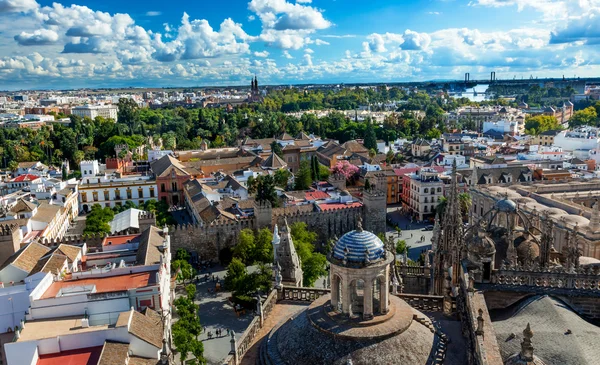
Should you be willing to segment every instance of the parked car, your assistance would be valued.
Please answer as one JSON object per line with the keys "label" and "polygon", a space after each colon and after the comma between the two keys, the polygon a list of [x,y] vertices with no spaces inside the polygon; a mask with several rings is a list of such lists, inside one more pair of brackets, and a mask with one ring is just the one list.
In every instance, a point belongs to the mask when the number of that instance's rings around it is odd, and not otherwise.
{"label": "parked car", "polygon": [[425,227],[424,230],[427,231],[433,231],[434,227],[433,225],[429,225]]}

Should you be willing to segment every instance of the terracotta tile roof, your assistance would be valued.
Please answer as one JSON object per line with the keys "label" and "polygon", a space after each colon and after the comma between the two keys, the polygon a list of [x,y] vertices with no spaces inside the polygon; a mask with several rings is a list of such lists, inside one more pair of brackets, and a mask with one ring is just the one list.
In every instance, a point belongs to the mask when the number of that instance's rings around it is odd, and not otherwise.
{"label": "terracotta tile roof", "polygon": [[99,361],[98,361],[97,365],[125,365],[128,355],[129,348],[129,344],[116,342],[106,341],[103,346]]}
{"label": "terracotta tile roof", "polygon": [[22,182],[31,181],[36,179],[40,177],[35,175],[29,174],[23,174],[25,175],[21,175],[11,180],[11,182]]}
{"label": "terracotta tile roof", "polygon": [[44,202],[37,208],[37,213],[33,216],[32,220],[40,222],[49,223],[59,214],[63,208],[57,205],[52,205]]}
{"label": "terracotta tile roof", "polygon": [[58,274],[67,262],[67,256],[60,254],[55,251],[54,253],[48,254],[40,259],[37,263],[35,267],[30,271],[29,276],[39,272],[50,273],[54,275]]}
{"label": "terracotta tile roof", "polygon": [[160,360],[143,358],[135,356],[130,356],[128,365],[157,365],[161,364]]}
{"label": "terracotta tile roof", "polygon": [[133,234],[131,235],[127,235],[109,236],[103,239],[102,244],[102,246],[117,245],[130,243],[134,242],[139,241],[140,234]]}
{"label": "terracotta tile roof", "polygon": [[160,349],[162,348],[163,332],[162,323],[159,317],[145,315],[135,311],[130,312],[132,316],[129,328],[130,333],[144,341]]}
{"label": "terracotta tile roof", "polygon": [[14,213],[25,212],[31,212],[38,207],[37,206],[37,205],[31,202],[27,201],[23,199],[19,199],[15,205],[9,210]]}
{"label": "terracotta tile roof", "polygon": [[57,249],[58,251],[69,258],[70,262],[71,262],[75,261],[77,257],[81,252],[81,248],[73,245],[64,244],[60,244]]}
{"label": "terracotta tile roof", "polygon": [[353,202],[349,204],[343,203],[326,203],[320,204],[318,205],[321,210],[325,211],[337,209],[342,209],[360,207],[362,206],[362,203],[358,202]]}
{"label": "terracotta tile roof", "polygon": [[36,242],[33,242],[28,245],[22,248],[11,256],[0,266],[0,270],[1,270],[10,265],[11,265],[23,270],[28,273],[35,267],[38,262],[38,260],[51,250],[47,247],[42,245]]}
{"label": "terracotta tile roof", "polygon": [[266,168],[278,169],[287,167],[287,163],[280,157],[275,153],[273,152],[272,151],[271,155],[260,165]]}
{"label": "terracotta tile roof", "polygon": [[96,285],[96,293],[116,292],[156,285],[156,271],[149,271],[109,277],[90,278],[73,280],[70,277],[62,281],[53,282],[40,299],[54,298],[62,288],[79,287],[90,285]]}
{"label": "terracotta tile roof", "polygon": [[327,193],[323,191],[315,190],[311,191],[307,191],[305,194],[305,199],[310,201],[315,200],[326,199],[330,197],[331,196]]}
{"label": "terracotta tile roof", "polygon": [[[45,354],[40,354],[36,365],[105,365],[98,363],[103,347],[98,345],[97,347],[92,347],[72,350],[57,352],[59,353]],[[110,365],[120,365],[121,363],[116,362]],[[125,364],[124,360],[122,364]]]}
{"label": "terracotta tile roof", "polygon": [[287,140],[294,140],[294,138],[286,132],[285,132],[280,135],[279,135],[277,139],[286,141]]}
{"label": "terracotta tile roof", "polygon": [[161,158],[152,162],[151,163],[151,168],[154,173],[157,177],[162,177],[166,176],[171,173],[172,170],[174,170],[177,176],[185,176],[189,175],[182,164],[177,159],[170,155],[166,155]]}
{"label": "terracotta tile roof", "polygon": [[140,237],[140,241],[136,256],[136,260],[138,265],[149,265],[156,264],[160,263],[161,252],[159,251],[159,247],[163,246],[163,238],[160,234],[161,231],[158,227],[151,226],[142,232]]}
{"label": "terracotta tile roof", "polygon": [[18,164],[18,168],[31,168],[35,166],[39,161],[31,161],[29,162],[19,162]]}
{"label": "terracotta tile roof", "polygon": [[355,140],[350,140],[341,145],[343,146],[342,147],[348,150],[353,153],[367,153],[369,152],[367,148],[362,144],[361,144]]}

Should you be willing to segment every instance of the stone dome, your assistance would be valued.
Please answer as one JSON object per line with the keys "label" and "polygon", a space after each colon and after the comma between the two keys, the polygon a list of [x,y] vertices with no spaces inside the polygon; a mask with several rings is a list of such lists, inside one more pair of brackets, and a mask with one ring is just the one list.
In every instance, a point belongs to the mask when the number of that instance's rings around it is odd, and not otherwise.
{"label": "stone dome", "polygon": [[495,209],[502,212],[510,212],[508,213],[516,212],[517,208],[517,204],[513,201],[506,198],[501,200],[500,200],[495,203]]}
{"label": "stone dome", "polygon": [[[408,364],[423,365],[431,363],[431,357],[438,352],[442,341],[436,332],[414,318],[427,318],[424,314],[412,308],[400,299],[394,296],[390,297],[394,308],[386,321],[357,326],[348,321],[338,322],[329,317],[326,304],[329,298],[328,294],[317,299],[306,309],[275,327],[263,341],[263,354],[257,363],[261,365],[310,365],[317,364],[346,365],[350,361],[355,364],[385,365],[392,364]],[[450,364],[452,359],[447,359]]]}
{"label": "stone dome", "polygon": [[468,251],[473,254],[475,254],[480,257],[488,257],[492,255],[496,252],[495,243],[488,235],[475,234],[468,243]]}
{"label": "stone dome", "polygon": [[520,355],[521,354],[514,354],[504,362],[504,365],[547,365],[546,363],[536,356],[533,357],[533,361],[527,361],[522,359]]}
{"label": "stone dome", "polygon": [[537,259],[540,254],[540,249],[539,244],[532,240],[528,239],[523,241],[516,247],[517,255],[518,259],[523,260],[529,257],[533,260]]}
{"label": "stone dome", "polygon": [[383,242],[373,233],[363,230],[360,226],[357,230],[351,231],[343,235],[335,244],[333,248],[333,258],[340,260],[347,260],[348,262],[361,263],[365,263],[367,255],[369,261],[374,261],[385,258],[385,251]]}

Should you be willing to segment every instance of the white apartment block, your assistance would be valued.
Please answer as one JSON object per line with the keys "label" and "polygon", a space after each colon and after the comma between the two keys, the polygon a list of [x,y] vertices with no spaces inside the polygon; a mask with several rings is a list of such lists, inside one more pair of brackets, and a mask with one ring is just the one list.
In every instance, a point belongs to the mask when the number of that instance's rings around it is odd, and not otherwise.
{"label": "white apartment block", "polygon": [[418,215],[418,220],[424,220],[424,218],[435,214],[436,208],[444,194],[444,183],[439,177],[439,173],[432,169],[422,168],[419,172],[408,175],[410,180],[409,206],[412,213]]}
{"label": "white apartment block", "polygon": [[83,118],[88,117],[94,119],[98,116],[108,119],[113,119],[116,123],[118,116],[118,107],[114,105],[85,105],[72,108],[72,114]]}
{"label": "white apartment block", "polygon": [[79,209],[85,212],[90,211],[93,204],[99,204],[103,207],[113,207],[123,205],[127,201],[131,201],[138,205],[150,200],[158,200],[158,189],[155,180],[150,176],[137,176],[121,178],[113,178],[105,176],[93,178],[82,179],[79,188]]}

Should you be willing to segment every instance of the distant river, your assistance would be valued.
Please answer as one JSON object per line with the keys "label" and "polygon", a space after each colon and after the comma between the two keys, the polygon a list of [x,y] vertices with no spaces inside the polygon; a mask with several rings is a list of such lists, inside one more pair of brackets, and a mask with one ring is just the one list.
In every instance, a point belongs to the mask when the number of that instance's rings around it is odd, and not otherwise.
{"label": "distant river", "polygon": [[480,102],[488,99],[487,98],[485,93],[490,85],[484,84],[481,85],[478,85],[473,88],[467,88],[464,92],[452,93],[451,96],[455,98],[460,98],[464,97],[469,99],[471,101],[476,102]]}

